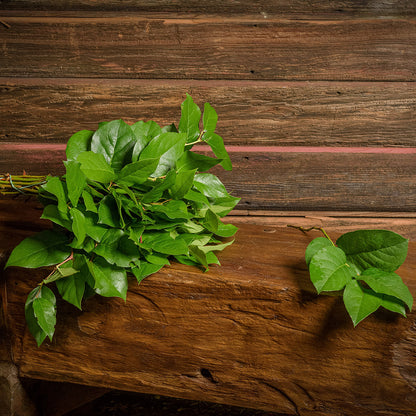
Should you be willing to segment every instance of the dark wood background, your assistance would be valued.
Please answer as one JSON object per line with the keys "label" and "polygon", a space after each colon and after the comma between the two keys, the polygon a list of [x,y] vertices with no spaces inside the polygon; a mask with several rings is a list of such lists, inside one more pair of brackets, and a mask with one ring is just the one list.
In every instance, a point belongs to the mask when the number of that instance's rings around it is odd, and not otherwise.
{"label": "dark wood background", "polygon": [[230,190],[243,199],[233,215],[256,217],[290,217],[301,211],[342,211],[346,218],[355,218],[358,212],[369,212],[368,217],[406,212],[406,218],[415,211],[416,125],[416,3],[412,1],[262,1],[99,1],[1,1],[0,6],[0,172],[62,173],[61,161],[65,143],[74,132],[83,129],[95,129],[99,121],[122,118],[129,122],[152,119],[161,123],[179,122],[181,103],[188,91],[201,106],[208,100],[219,113],[218,131],[231,149],[235,168],[232,173],[216,171]]}

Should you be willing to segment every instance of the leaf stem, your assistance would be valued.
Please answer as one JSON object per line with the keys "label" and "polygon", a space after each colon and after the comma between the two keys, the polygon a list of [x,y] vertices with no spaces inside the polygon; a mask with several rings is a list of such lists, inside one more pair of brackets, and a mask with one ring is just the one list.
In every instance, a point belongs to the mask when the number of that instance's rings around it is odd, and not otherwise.
{"label": "leaf stem", "polygon": [[[43,281],[39,283],[40,288],[41,287],[46,283],[51,283],[47,280],[57,271],[59,271],[59,267],[74,259],[74,255],[73,250],[70,255],[65,260],[58,264],[54,266],[54,268],[51,272]],[[55,279],[53,281],[57,280],[59,279]]]}
{"label": "leaf stem", "polygon": [[304,233],[306,233],[313,230],[317,230],[323,233],[324,236],[331,242],[334,247],[335,245],[335,244],[326,232],[323,227],[314,226],[307,228],[301,226],[297,226],[289,224],[288,223],[287,227],[298,229]]}
{"label": "leaf stem", "polygon": [[186,146],[190,146],[194,145],[203,141],[202,138],[202,137],[206,132],[206,130],[202,130],[200,133],[200,134],[197,140],[193,142],[189,143],[186,143]]}
{"label": "leaf stem", "polygon": [[0,175],[0,195],[17,195],[21,194],[26,195],[37,194],[40,186],[46,182],[46,176],[32,175],[12,175],[8,173]]}

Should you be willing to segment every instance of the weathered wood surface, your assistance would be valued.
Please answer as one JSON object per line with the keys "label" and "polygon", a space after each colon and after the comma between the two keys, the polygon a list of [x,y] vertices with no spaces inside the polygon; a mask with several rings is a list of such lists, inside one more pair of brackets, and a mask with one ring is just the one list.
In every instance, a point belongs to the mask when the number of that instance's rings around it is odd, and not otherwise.
{"label": "weathered wood surface", "polygon": [[3,77],[29,76],[51,77],[136,78],[290,80],[355,80],[414,81],[416,72],[416,27],[414,19],[298,20],[278,19],[248,16],[224,17],[199,16],[194,18],[182,18],[173,14],[166,18],[133,15],[122,17],[42,17],[7,17],[7,27],[1,26],[2,50],[0,62]]}
{"label": "weathered wood surface", "polygon": [[[232,194],[241,197],[239,208],[254,210],[260,209],[277,210],[306,210],[409,211],[416,211],[416,184],[414,178],[416,163],[416,153],[391,154],[387,153],[338,153],[266,152],[232,151],[231,156],[234,170],[227,172],[219,168],[212,169],[213,173],[217,174]],[[59,175],[64,173],[64,145],[50,145],[46,144],[20,145],[2,143],[0,147],[1,158],[0,163],[0,172],[21,173],[24,169],[29,174],[48,174]]]}
{"label": "weathered wood surface", "polygon": [[[7,282],[9,327],[16,336],[14,340],[14,355],[22,376],[64,381],[193,399],[200,399],[301,415],[391,415],[391,408],[398,414],[415,415],[415,313],[410,313],[407,320],[381,310],[354,329],[338,297],[317,297],[309,281],[303,257],[305,247],[314,235],[305,236],[297,230],[247,225],[242,225],[234,244],[221,254],[222,267],[214,267],[205,274],[194,268],[175,264],[148,278],[139,286],[132,281],[126,304],[119,300],[93,298],[85,303],[82,313],[65,304],[59,305],[60,311],[55,340],[38,349],[34,341],[25,329],[23,307],[26,294],[43,276],[42,270],[23,273],[17,267],[3,272]],[[408,259],[399,271],[413,294],[416,289],[416,242],[411,242]],[[19,238],[14,235],[7,239],[2,232],[0,239],[1,249],[8,248]]]}
{"label": "weathered wood surface", "polygon": [[376,83],[368,82],[260,82],[252,83],[245,81],[121,80],[61,79],[4,79],[0,80],[0,140],[18,142],[42,142],[46,141],[66,143],[69,137],[78,130],[87,129],[95,130],[100,121],[122,118],[131,123],[141,119],[154,120],[163,125],[180,122],[180,104],[188,91],[202,108],[205,101],[211,103],[219,114],[218,131],[227,144],[297,146],[416,146],[416,121],[414,110],[416,103],[416,87],[414,83],[391,82]]}
{"label": "weathered wood surface", "polygon": [[73,0],[69,1],[61,0],[29,0],[9,1],[0,2],[0,10],[43,11],[100,11],[111,11],[119,13],[126,12],[166,12],[227,14],[250,13],[260,14],[265,18],[269,15],[278,15],[291,16],[299,18],[318,17],[322,16],[341,19],[349,16],[368,17],[392,17],[416,15],[416,4],[411,0],[380,0],[368,2],[345,0],[330,1],[320,0],[311,2],[307,0],[275,0],[271,2],[266,0],[260,0],[252,1],[248,0],[234,1],[208,0],[203,2],[196,0],[158,0],[154,1],[132,0],[123,0],[119,1],[105,0],[98,2],[94,0]]}

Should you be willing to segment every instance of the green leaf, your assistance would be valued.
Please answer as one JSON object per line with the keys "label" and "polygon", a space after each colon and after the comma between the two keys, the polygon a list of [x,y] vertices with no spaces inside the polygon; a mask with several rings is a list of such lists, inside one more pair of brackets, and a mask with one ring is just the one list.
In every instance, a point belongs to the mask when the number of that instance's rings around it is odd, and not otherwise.
{"label": "green leaf", "polygon": [[305,253],[305,260],[307,265],[309,265],[311,260],[315,254],[323,248],[333,246],[333,244],[328,238],[322,237],[318,237],[313,240],[312,241],[308,246]]}
{"label": "green leaf", "polygon": [[220,198],[216,199],[214,203],[210,205],[210,209],[214,212],[221,217],[223,217],[229,213],[238,203],[240,200],[240,198],[229,196],[230,197]]}
{"label": "green leaf", "polygon": [[220,136],[214,133],[204,135],[203,140],[209,145],[216,156],[221,160],[220,164],[225,170],[232,171],[232,164],[229,156],[226,150],[224,145],[223,140]]}
{"label": "green leaf", "polygon": [[309,267],[311,280],[315,287],[318,293],[325,291],[335,291],[343,289],[348,282],[352,279],[352,269],[347,265],[345,253],[339,248],[331,246],[323,248],[316,253],[315,253],[310,262]]}
{"label": "green leaf", "polygon": [[38,297],[33,300],[33,308],[34,314],[41,329],[46,333],[50,340],[52,340],[55,329],[56,321],[56,311],[55,304],[49,300],[43,297]]}
{"label": "green leaf", "polygon": [[182,200],[173,200],[161,205],[151,205],[149,208],[150,211],[158,213],[163,214],[170,219],[188,219],[189,217],[187,206]]}
{"label": "green leaf", "polygon": [[144,183],[148,178],[156,169],[159,163],[159,159],[147,159],[143,160],[129,164],[123,167],[119,174],[118,173],[117,182],[123,183],[127,185],[136,185]]}
{"label": "green leaf", "polygon": [[176,127],[174,123],[170,123],[172,124],[165,126],[161,129],[163,133],[164,132],[174,132],[178,133],[178,129]]}
{"label": "green leaf", "polygon": [[120,216],[119,216],[117,203],[112,195],[108,195],[103,198],[100,204],[98,209],[99,223],[101,224],[105,224],[111,227],[119,228],[121,224],[120,223]]}
{"label": "green leaf", "polygon": [[102,226],[98,224],[98,216],[95,214],[89,212],[85,212],[84,214],[85,222],[85,230],[87,235],[97,242],[100,242],[103,236],[109,228]]}
{"label": "green leaf", "polygon": [[234,240],[224,243],[221,244],[211,245],[200,246],[201,251],[202,251],[207,254],[210,252],[215,251],[221,251],[223,250],[234,242]]}
{"label": "green leaf", "polygon": [[119,216],[121,227],[122,228],[124,229],[126,225],[125,222],[123,214],[123,203],[122,196],[114,189],[111,190],[111,195],[112,195],[116,203],[117,208]]}
{"label": "green leaf", "polygon": [[175,239],[170,236],[169,233],[163,232],[151,232],[147,233],[145,232],[142,236],[142,242],[141,246],[148,249],[164,254],[173,255],[180,255],[188,253],[188,246],[184,240],[180,239]]}
{"label": "green leaf", "polygon": [[74,161],[63,161],[66,168],[66,180],[69,200],[70,200],[73,207],[77,206],[79,199],[86,185],[86,178],[85,174],[81,170],[81,163]]}
{"label": "green leaf", "polygon": [[110,183],[111,181],[115,180],[116,176],[114,171],[111,167],[106,161],[103,155],[89,151],[79,154],[77,161],[81,163],[81,171],[85,174],[88,179],[106,184]]}
{"label": "green leaf", "polygon": [[406,304],[411,311],[413,303],[413,298],[409,290],[402,280],[400,276],[393,272],[388,272],[374,268],[368,268],[357,278],[367,283],[369,287],[378,293],[392,296],[398,298]]}
{"label": "green leaf", "polygon": [[86,229],[85,218],[82,212],[80,211],[76,208],[71,208],[70,213],[72,221],[72,230],[76,238],[78,243],[76,248],[78,248],[82,247],[82,245],[85,239],[86,235]]}
{"label": "green leaf", "polygon": [[151,176],[156,177],[164,175],[170,170],[174,168],[178,159],[183,155],[186,138],[186,134],[167,132],[169,133],[163,133],[153,138],[143,150],[140,155],[140,161],[151,159],[159,158],[159,162],[156,169]]}
{"label": "green leaf", "polygon": [[75,306],[81,310],[81,304],[85,290],[85,281],[81,273],[77,273],[73,275],[71,275],[56,281],[56,286],[63,299]]}
{"label": "green leaf", "polygon": [[205,216],[203,224],[206,229],[214,233],[216,233],[218,229],[219,223],[219,217],[214,212],[209,209],[208,209]]}
{"label": "green leaf", "polygon": [[93,252],[103,257],[108,263],[116,265],[120,267],[129,267],[131,262],[137,261],[140,257],[140,253],[138,248],[133,241],[128,239],[129,236],[119,229],[109,229],[102,238],[100,243],[96,246]]}
{"label": "green leaf", "polygon": [[209,103],[205,103],[204,106],[203,121],[203,125],[205,132],[210,134],[214,132],[217,124],[218,118],[218,116],[215,110]]}
{"label": "green leaf", "polygon": [[230,237],[234,235],[238,231],[238,227],[237,227],[232,224],[225,224],[220,221],[219,222],[217,230],[214,234],[220,237]]}
{"label": "green leaf", "polygon": [[[33,308],[33,314],[36,320],[37,324],[43,333],[48,336],[51,340],[54,332],[54,327],[56,323],[56,299],[54,293],[47,287],[44,285],[36,288],[30,293],[27,299],[25,307],[31,305]],[[38,302],[41,298],[43,302]]]}
{"label": "green leaf", "polygon": [[94,289],[99,295],[107,297],[120,297],[125,300],[128,286],[127,276],[124,269],[110,264],[100,257],[96,257],[92,262],[88,262],[88,266],[95,281]]}
{"label": "green leaf", "polygon": [[18,266],[28,268],[35,268],[57,264],[65,260],[70,254],[70,248],[66,245],[68,242],[68,238],[62,233],[50,230],[44,230],[22,241],[12,252],[7,262],[6,267],[13,266]]}
{"label": "green leaf", "polygon": [[135,267],[131,268],[131,271],[134,275],[139,283],[145,278],[152,274],[153,274],[160,270],[163,266],[164,265],[158,264],[153,264],[146,262],[142,261],[141,263],[140,261],[140,267]]}
{"label": "green leaf", "polygon": [[207,198],[203,194],[198,191],[195,191],[191,189],[191,190],[187,192],[188,193],[184,195],[184,199],[186,199],[190,201],[196,202],[204,204],[208,206],[210,203]]}
{"label": "green leaf", "polygon": [[200,173],[195,175],[194,184],[195,188],[208,198],[214,201],[219,198],[229,197],[230,196],[226,190],[225,187],[219,179],[215,175],[208,173]]}
{"label": "green leaf", "polygon": [[[131,126],[132,130],[136,137],[136,142],[133,149],[132,156],[132,161],[135,162],[137,161],[140,155],[141,151],[145,148],[149,141],[155,137],[163,132],[163,131],[157,123],[153,121],[143,122],[145,121],[139,121]],[[168,131],[173,131],[172,129]]]}
{"label": "green leaf", "polygon": [[133,226],[129,228],[129,238],[137,245],[139,245],[141,241],[140,240],[142,235],[145,228],[145,226]]}
{"label": "green leaf", "polygon": [[94,200],[93,196],[86,190],[82,192],[82,197],[87,211],[93,212],[97,214],[98,210],[94,202]]}
{"label": "green leaf", "polygon": [[369,315],[377,310],[382,305],[382,296],[369,289],[365,289],[356,279],[351,279],[346,286],[343,295],[343,300],[346,308],[355,326]]}
{"label": "green leaf", "polygon": [[57,199],[57,204],[59,211],[65,214],[68,212],[67,200],[67,196],[62,182],[59,177],[54,177],[48,176],[46,184],[42,185],[42,189],[54,195]]}
{"label": "green leaf", "polygon": [[[33,304],[33,300],[29,302],[27,301],[25,305],[25,317],[26,321],[29,331],[35,339],[38,347],[42,344],[45,339],[46,339],[47,335],[39,325],[36,317],[34,311]],[[39,288],[35,288],[29,295],[28,299],[35,292],[37,293],[39,290]]]}
{"label": "green leaf", "polygon": [[46,205],[41,216],[42,219],[47,219],[69,230],[70,231],[72,231],[72,224],[68,217],[68,215],[63,213],[58,209],[57,205]]}
{"label": "green leaf", "polygon": [[221,265],[220,261],[218,259],[214,253],[213,251],[210,251],[206,253],[207,259],[208,264],[214,264]]}
{"label": "green leaf", "polygon": [[199,263],[207,269],[208,269],[208,263],[207,259],[206,254],[200,247],[194,245],[190,245],[189,247],[189,251],[190,253],[197,261]]}
{"label": "green leaf", "polygon": [[189,233],[199,233],[205,230],[205,228],[199,224],[198,224],[193,221],[190,220],[185,223],[181,224],[181,228],[184,232]]}
{"label": "green leaf", "polygon": [[201,116],[201,111],[199,107],[195,104],[192,98],[188,93],[187,96],[183,103],[181,105],[181,117],[178,128],[180,133],[185,133],[187,137],[187,142],[191,142],[195,140],[199,137],[199,123]]}
{"label": "green leaf", "polygon": [[150,202],[157,202],[162,196],[164,191],[172,187],[175,182],[176,178],[176,170],[172,170],[167,173],[166,178],[156,180],[155,184],[151,190],[144,194],[142,198],[141,197],[141,202],[145,203]]}
{"label": "green leaf", "polygon": [[382,297],[382,301],[381,306],[390,311],[398,313],[405,317],[406,317],[406,310],[405,303],[393,296],[385,295],[383,293]]}
{"label": "green leaf", "polygon": [[176,166],[178,170],[193,170],[197,169],[200,173],[206,171],[210,169],[221,162],[222,160],[199,154],[195,153],[191,151],[187,150],[182,155],[177,161]]}
{"label": "green leaf", "polygon": [[93,131],[83,130],[76,133],[68,140],[66,148],[66,155],[68,160],[76,160],[79,154],[86,151],[90,150],[91,140],[93,135]]}
{"label": "green leaf", "polygon": [[114,170],[116,172],[120,171],[126,161],[131,153],[134,145],[136,141],[136,137],[131,127],[122,120],[113,120],[104,125],[100,126],[94,134],[91,141],[91,150],[96,153],[103,155],[106,161]]}
{"label": "green leaf", "polygon": [[167,265],[171,264],[170,263],[166,256],[159,255],[153,254],[148,254],[144,256],[146,257],[145,258],[149,263],[157,265],[163,265],[161,266]]}
{"label": "green leaf", "polygon": [[[29,293],[25,305],[25,314],[26,320],[29,330],[36,340],[39,347],[49,334],[51,340],[53,335],[53,330],[49,332],[50,326],[56,318],[54,317],[55,313],[50,317],[49,311],[51,310],[51,304],[55,310],[56,302],[55,296],[53,293],[47,286],[38,286]],[[42,328],[38,318],[35,314],[34,305],[34,301],[41,298],[45,300],[50,304],[49,306],[48,304],[46,322],[45,321],[45,317],[41,317],[43,328]],[[37,315],[41,316],[42,314],[40,309],[42,305],[37,305]],[[46,328],[47,332],[44,332]]]}
{"label": "green leaf", "polygon": [[337,241],[337,246],[341,248],[346,253],[348,262],[356,267],[359,272],[371,267],[377,268],[386,271],[395,271],[404,261],[407,254],[408,240],[397,234],[391,231],[383,230],[359,230],[342,235]]}
{"label": "green leaf", "polygon": [[191,189],[193,185],[193,182],[196,170],[180,170],[177,174],[175,183],[172,187],[171,190],[172,197],[179,200],[183,198]]}

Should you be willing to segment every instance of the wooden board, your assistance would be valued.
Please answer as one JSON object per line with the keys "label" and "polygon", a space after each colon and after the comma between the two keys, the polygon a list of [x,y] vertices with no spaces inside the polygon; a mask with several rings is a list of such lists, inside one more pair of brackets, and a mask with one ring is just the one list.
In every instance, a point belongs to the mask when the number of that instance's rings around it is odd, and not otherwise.
{"label": "wooden board", "polygon": [[203,15],[193,18],[184,18],[170,14],[168,19],[155,16],[133,14],[125,17],[72,17],[7,17],[7,26],[1,26],[2,54],[0,62],[3,77],[29,76],[48,77],[134,78],[215,79],[294,80],[355,80],[414,81],[416,72],[416,33],[414,21],[410,19],[304,20],[266,19],[262,16],[212,17]]}
{"label": "wooden board", "polygon": [[[56,338],[39,349],[24,328],[23,305],[27,293],[44,273],[37,271],[24,272],[16,268],[7,270],[4,276],[7,280],[9,326],[15,335],[15,357],[22,376],[50,379],[193,399],[201,399],[298,415],[318,416],[340,414],[347,416],[391,415],[392,408],[398,414],[415,415],[415,385],[414,367],[415,313],[410,313],[408,319],[381,311],[364,321],[354,329],[338,297],[316,296],[309,280],[303,258],[304,249],[313,236],[305,236],[296,230],[244,225],[237,234],[236,243],[221,254],[222,267],[215,267],[205,274],[192,267],[173,265],[147,279],[139,286],[132,281],[127,301],[94,298],[86,302],[82,313],[67,305],[60,305]],[[407,260],[399,272],[414,294],[416,290],[416,243],[412,241]]]}
{"label": "wooden board", "polygon": [[3,1],[0,5],[0,10],[10,10],[35,11],[39,10],[48,11],[54,10],[59,11],[111,11],[119,13],[126,12],[166,12],[227,14],[246,13],[258,13],[265,17],[269,15],[279,15],[299,17],[319,17],[319,16],[344,18],[348,16],[367,16],[392,17],[415,15],[416,11],[415,3],[411,0],[381,0],[366,2],[342,0],[332,1],[284,0],[276,0],[272,2],[264,0],[249,1],[251,0],[231,1],[207,0],[203,2],[196,0],[155,0],[151,2],[140,0],[123,0],[119,1],[105,0],[98,2],[91,0],[66,1],[62,0],[21,0],[19,1]]}
{"label": "wooden board", "polygon": [[180,122],[180,105],[188,91],[202,109],[205,101],[211,103],[219,115],[217,131],[228,145],[329,146],[416,146],[416,122],[413,109],[416,105],[416,85],[412,83],[390,82],[377,83],[365,82],[277,82],[161,80],[24,79],[0,79],[0,125],[0,140],[18,142],[41,142],[48,141],[65,143],[72,134],[83,129],[95,130],[101,121],[122,118],[131,123],[141,119],[147,120],[152,119],[163,125]]}
{"label": "wooden board", "polygon": [[[414,178],[416,163],[416,153],[391,154],[387,153],[362,153],[340,152],[314,153],[294,151],[284,152],[280,151],[258,152],[247,149],[239,151],[237,147],[231,154],[233,170],[228,172],[216,167],[211,171],[219,176],[231,194],[242,198],[239,207],[243,209],[256,210],[260,209],[277,210],[301,210],[410,211],[416,211],[416,184]],[[24,169],[29,175],[46,174],[59,175],[64,173],[62,161],[65,157],[63,145],[36,144],[31,145],[0,144],[0,172],[20,174]]]}

